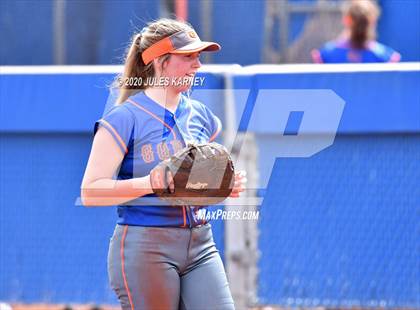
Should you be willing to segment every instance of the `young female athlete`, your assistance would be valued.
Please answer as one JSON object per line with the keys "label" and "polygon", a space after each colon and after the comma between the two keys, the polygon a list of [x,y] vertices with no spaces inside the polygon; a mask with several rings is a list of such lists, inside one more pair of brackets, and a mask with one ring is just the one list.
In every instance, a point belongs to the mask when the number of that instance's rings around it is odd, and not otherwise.
{"label": "young female athlete", "polygon": [[391,48],[380,43],[375,40],[376,36],[376,27],[378,18],[380,14],[380,10],[375,1],[369,0],[353,0],[344,4],[343,16],[342,20],[344,27],[344,31],[337,40],[326,43],[324,47],[319,50],[313,50],[311,53],[314,63],[361,63],[384,62],[398,62],[402,56]]}
{"label": "young female athlete", "polygon": [[[203,51],[216,51],[220,49],[218,43],[201,41],[190,25],[170,19],[162,19],[150,24],[134,36],[126,57],[123,75],[118,80],[120,93],[116,104],[103,118],[96,122],[93,145],[82,183],[81,196],[83,204],[87,206],[118,205],[118,221],[110,243],[108,258],[108,271],[110,283],[117,295],[123,309],[235,309],[222,262],[214,243],[210,224],[199,216],[198,208],[193,206],[178,206],[146,205],[140,202],[145,197],[153,199],[149,172],[160,162],[190,142],[202,143],[213,141],[221,131],[221,121],[203,104],[182,94],[189,89],[190,84],[179,82],[193,77],[200,67],[199,54]],[[246,182],[245,173],[237,173],[235,177],[235,185],[231,197],[237,197],[243,191]]]}

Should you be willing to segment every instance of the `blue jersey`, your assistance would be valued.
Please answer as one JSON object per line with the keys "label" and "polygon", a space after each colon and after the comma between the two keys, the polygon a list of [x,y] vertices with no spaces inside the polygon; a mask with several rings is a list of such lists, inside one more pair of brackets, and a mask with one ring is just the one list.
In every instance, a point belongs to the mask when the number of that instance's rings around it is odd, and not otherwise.
{"label": "blue jersey", "polygon": [[[221,131],[221,121],[202,103],[182,95],[175,113],[169,111],[147,96],[143,92],[139,92],[120,105],[114,107],[101,119],[96,122],[94,132],[101,126],[109,131],[124,155],[117,178],[121,180],[146,176],[159,162],[168,158],[177,151],[181,149],[191,142],[202,143],[213,141]],[[197,217],[200,208],[192,206],[179,206],[175,207],[158,205],[136,205],[131,202],[126,205],[118,205],[118,224],[145,226],[193,227],[207,222]],[[144,196],[149,200],[159,199],[153,194]],[[134,200],[140,202],[142,198]],[[199,213],[203,215],[203,210]]]}
{"label": "blue jersey", "polygon": [[357,49],[353,48],[348,40],[344,40],[342,41],[332,41],[325,44],[324,47],[319,50],[313,50],[312,55],[313,61],[317,63],[366,63],[389,62],[399,62],[401,57],[399,53],[388,47],[376,41],[372,41],[368,43],[366,48],[362,49]]}

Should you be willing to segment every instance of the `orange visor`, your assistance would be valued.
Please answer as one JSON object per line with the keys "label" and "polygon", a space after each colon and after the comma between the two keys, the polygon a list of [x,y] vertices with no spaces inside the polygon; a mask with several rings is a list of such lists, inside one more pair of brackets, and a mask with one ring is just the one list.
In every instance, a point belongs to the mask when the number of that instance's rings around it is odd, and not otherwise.
{"label": "orange visor", "polygon": [[202,51],[217,51],[221,49],[220,45],[214,42],[210,42],[202,41],[200,39],[194,30],[185,30],[178,32],[155,43],[144,51],[142,55],[143,62],[147,65],[154,59],[168,53],[177,54],[187,54]]}

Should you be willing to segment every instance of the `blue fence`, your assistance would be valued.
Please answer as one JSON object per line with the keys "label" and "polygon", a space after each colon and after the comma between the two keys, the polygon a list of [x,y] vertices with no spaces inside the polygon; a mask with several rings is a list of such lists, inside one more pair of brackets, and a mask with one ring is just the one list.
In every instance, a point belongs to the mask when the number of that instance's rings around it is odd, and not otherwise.
{"label": "blue fence", "polygon": [[[309,158],[284,158],[276,160],[261,209],[259,228],[261,232],[259,243],[260,250],[258,292],[260,303],[286,306],[305,306],[420,307],[418,256],[419,242],[418,237],[419,188],[420,120],[420,69],[355,72],[270,73],[244,68],[246,72],[233,77],[235,89],[247,92],[252,84],[259,89],[331,89],[343,98],[346,103],[338,135],[332,146]],[[109,73],[81,74],[4,74],[0,75],[1,190],[0,253],[0,299],[9,301],[86,302],[115,303],[116,299],[109,287],[106,272],[107,247],[116,219],[115,208],[83,208],[75,205],[92,140],[92,124],[102,115],[108,94],[106,87],[115,75]],[[202,73],[207,81],[203,89],[221,89],[220,93],[210,92],[201,99],[223,118],[223,75],[209,71]],[[263,166],[269,156],[274,156],[273,143],[278,137],[274,126],[262,118],[257,131],[257,142],[260,149],[259,166]],[[217,244],[223,255],[223,222],[215,221],[213,225]],[[274,103],[266,111],[272,114],[275,109]]]}
{"label": "blue fence", "polygon": [[[150,0],[136,1],[129,0],[121,1],[87,1],[74,0],[65,2],[64,24],[65,34],[59,34],[64,41],[64,50],[65,64],[118,64],[131,35],[137,29],[142,28],[146,22],[159,17],[159,1]],[[0,2],[0,35],[3,41],[8,43],[0,48],[0,65],[39,65],[54,64],[54,0],[39,1],[23,0],[18,1],[4,0]],[[263,47],[264,19],[266,14],[265,1],[212,1],[211,26],[212,39],[220,42],[224,52],[213,55],[212,63],[238,63],[246,65],[262,62]],[[416,0],[396,0],[390,1],[380,0],[382,15],[378,25],[378,40],[401,52],[403,61],[420,61],[420,43],[418,39],[420,26],[420,2]],[[202,1],[189,1],[189,22],[203,35]],[[290,20],[290,42],[294,41],[300,34],[309,14],[294,14]],[[273,45],[278,47],[277,35],[273,37]],[[289,2],[304,2],[300,0],[289,0]],[[315,3],[315,0],[305,1]]]}
{"label": "blue fence", "polygon": [[[402,72],[365,72],[333,71],[297,73],[292,70],[280,74],[271,69],[264,72],[257,67],[253,73],[239,75],[234,78],[235,87],[251,89],[331,89],[343,99],[346,103],[335,141],[332,146],[309,158],[278,158],[270,175],[261,177],[270,178],[261,211],[259,248],[261,252],[258,296],[261,304],[276,304],[292,307],[419,307],[420,295],[418,261],[419,240],[416,236],[420,191],[418,184],[420,173],[418,167],[420,152],[420,93],[416,86],[420,83],[420,71]],[[275,156],[276,143],[280,141],[279,124],[276,120],[276,106],[282,102],[264,102],[266,113],[258,118],[257,134],[260,174],[265,174],[268,158]]]}
{"label": "blue fence", "polygon": [[260,269],[259,294],[262,303],[307,307],[408,307],[419,308],[418,232],[419,193],[418,182],[420,175],[418,167],[420,148],[420,135],[397,135],[380,136],[374,135],[346,135],[338,137],[333,146],[310,158],[300,159],[278,159],[270,179],[267,196],[261,208],[260,235],[260,247],[262,254],[259,264]]}
{"label": "blue fence", "polygon": [[[117,299],[108,284],[106,261],[109,240],[116,222],[116,208],[85,208],[74,205],[80,194],[80,186],[92,142],[94,121],[102,116],[108,96],[108,86],[116,74],[0,74],[0,147],[1,151],[0,164],[1,177],[0,181],[0,300],[31,302],[117,303]],[[223,258],[224,251],[223,226],[221,220],[212,223],[215,240]],[[222,76],[208,76],[208,87],[222,88]]]}

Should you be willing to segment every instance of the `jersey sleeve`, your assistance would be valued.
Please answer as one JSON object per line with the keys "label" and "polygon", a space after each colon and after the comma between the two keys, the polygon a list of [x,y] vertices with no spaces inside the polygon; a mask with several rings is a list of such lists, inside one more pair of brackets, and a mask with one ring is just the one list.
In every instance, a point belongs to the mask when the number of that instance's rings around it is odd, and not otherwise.
{"label": "jersey sleeve", "polygon": [[209,128],[211,135],[209,139],[209,142],[211,142],[215,140],[220,133],[222,129],[222,124],[220,120],[211,110],[206,107],[205,107],[207,115],[208,120]]}
{"label": "jersey sleeve", "polygon": [[372,52],[374,53],[380,62],[399,62],[401,59],[401,55],[396,51],[390,47],[387,46],[378,42],[374,42],[370,47]]}
{"label": "jersey sleeve", "polygon": [[385,47],[384,52],[384,58],[386,62],[400,62],[401,58],[401,54],[389,47]]}
{"label": "jersey sleeve", "polygon": [[129,143],[134,127],[135,121],[133,113],[129,109],[123,105],[121,105],[113,108],[99,120],[95,122],[94,131],[94,135],[100,127],[104,127],[112,136],[124,155],[128,152],[128,147]]}
{"label": "jersey sleeve", "polygon": [[336,43],[334,41],[330,41],[326,43],[319,49],[316,49],[311,52],[312,59],[314,63],[334,63],[343,62],[342,56],[340,52],[336,47]]}

